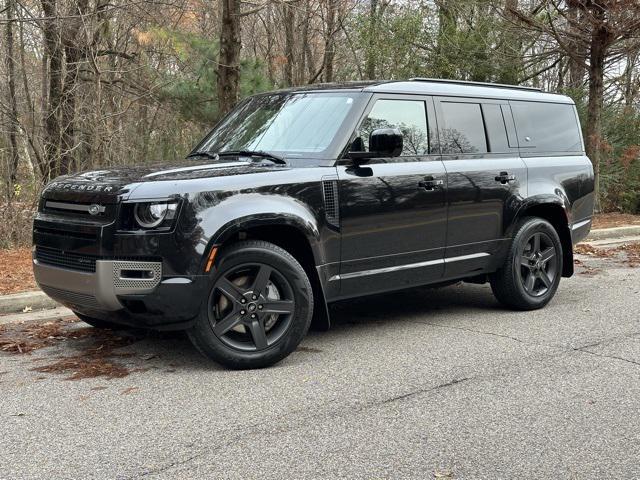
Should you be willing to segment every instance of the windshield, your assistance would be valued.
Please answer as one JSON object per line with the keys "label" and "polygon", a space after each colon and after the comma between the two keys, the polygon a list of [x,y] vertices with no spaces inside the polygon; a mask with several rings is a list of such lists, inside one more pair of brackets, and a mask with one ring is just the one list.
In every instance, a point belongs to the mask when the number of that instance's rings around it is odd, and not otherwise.
{"label": "windshield", "polygon": [[228,151],[265,151],[293,157],[309,154],[316,156],[324,152],[329,148],[337,133],[353,107],[356,94],[335,92],[327,93],[317,93],[291,93],[264,95],[253,97],[238,107],[216,127],[202,143],[198,151],[217,153]]}

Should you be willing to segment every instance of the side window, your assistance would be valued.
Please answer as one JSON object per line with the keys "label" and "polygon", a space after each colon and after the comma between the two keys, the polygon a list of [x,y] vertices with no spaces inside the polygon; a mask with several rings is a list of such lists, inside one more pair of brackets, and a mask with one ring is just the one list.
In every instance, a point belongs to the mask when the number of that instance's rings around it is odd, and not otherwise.
{"label": "side window", "polygon": [[403,134],[403,150],[400,156],[411,156],[428,154],[429,148],[425,105],[423,101],[407,100],[392,100],[383,99],[377,100],[369,114],[363,121],[358,130],[358,139],[354,143],[362,141],[362,151],[368,151],[369,145],[369,136],[374,130],[384,128],[399,128]]}
{"label": "side window", "polygon": [[510,102],[516,126],[518,141],[520,148],[538,152],[575,152],[583,150],[579,129],[574,107],[570,104],[563,104],[517,101]]}
{"label": "side window", "polygon": [[442,119],[440,131],[440,139],[441,153],[446,154],[464,154],[485,153],[488,151],[483,118],[480,103],[441,102]]}
{"label": "side window", "polygon": [[505,121],[501,107],[499,104],[482,104],[482,110],[485,122],[488,137],[489,151],[493,152],[502,153],[510,152]]}

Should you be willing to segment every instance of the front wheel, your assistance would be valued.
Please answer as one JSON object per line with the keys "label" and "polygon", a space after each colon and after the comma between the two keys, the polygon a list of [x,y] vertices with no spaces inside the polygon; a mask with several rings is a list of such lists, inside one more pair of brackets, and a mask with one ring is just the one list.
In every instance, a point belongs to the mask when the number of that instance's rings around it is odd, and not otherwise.
{"label": "front wheel", "polygon": [[246,241],[240,242],[221,252],[206,300],[202,305],[200,314],[194,326],[188,332],[191,341],[205,356],[229,368],[244,369],[267,367],[283,359],[297,347],[309,329],[313,311],[313,293],[309,280],[303,268],[294,257],[280,247],[264,241]]}
{"label": "front wheel", "polygon": [[502,268],[490,276],[490,283],[494,294],[501,303],[511,308],[522,310],[530,310],[542,308],[552,299],[557,290],[562,273],[562,247],[558,234],[552,225],[544,219],[532,217],[522,220],[517,229],[504,264]]}

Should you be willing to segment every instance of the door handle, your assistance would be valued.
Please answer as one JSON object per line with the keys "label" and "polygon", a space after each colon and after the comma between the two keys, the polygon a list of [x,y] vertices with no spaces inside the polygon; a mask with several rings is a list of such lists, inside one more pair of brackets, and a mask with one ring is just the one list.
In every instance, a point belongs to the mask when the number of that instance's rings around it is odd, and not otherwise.
{"label": "door handle", "polygon": [[432,191],[443,186],[445,182],[441,179],[436,179],[432,176],[428,176],[424,178],[424,181],[419,182],[418,186],[428,191]]}
{"label": "door handle", "polygon": [[507,172],[500,172],[500,174],[499,175],[495,177],[495,181],[499,182],[502,184],[506,184],[510,182],[515,181],[516,179],[515,175],[511,174]]}

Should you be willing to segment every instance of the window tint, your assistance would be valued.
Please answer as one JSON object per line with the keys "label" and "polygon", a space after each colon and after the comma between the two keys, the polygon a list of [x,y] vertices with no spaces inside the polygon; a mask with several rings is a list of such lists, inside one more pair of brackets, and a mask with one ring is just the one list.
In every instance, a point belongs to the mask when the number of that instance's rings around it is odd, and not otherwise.
{"label": "window tint", "polygon": [[508,142],[506,126],[501,106],[497,104],[482,104],[482,110],[485,122],[488,137],[489,149],[490,152],[504,153],[510,151]]}
{"label": "window tint", "polygon": [[518,101],[512,101],[511,105],[516,127],[520,147],[534,150],[536,152],[567,152],[583,150],[579,129],[573,105],[569,104],[539,103]]}
{"label": "window tint", "polygon": [[480,104],[471,103],[441,102],[444,125],[440,129],[440,139],[441,153],[446,154],[487,153],[487,145],[482,114]]}
{"label": "window tint", "polygon": [[321,93],[295,94],[263,95],[253,97],[237,108],[211,132],[200,149],[212,152],[223,152],[229,150],[261,150],[286,153],[320,153],[327,149],[353,106],[354,98],[348,95],[336,93]]}
{"label": "window tint", "polygon": [[428,136],[425,106],[423,101],[403,100],[378,100],[358,130],[358,136],[362,141],[363,151],[368,151],[369,136],[374,130],[384,128],[399,128],[403,134],[403,147],[402,156],[424,155],[428,153]]}

